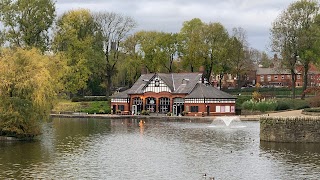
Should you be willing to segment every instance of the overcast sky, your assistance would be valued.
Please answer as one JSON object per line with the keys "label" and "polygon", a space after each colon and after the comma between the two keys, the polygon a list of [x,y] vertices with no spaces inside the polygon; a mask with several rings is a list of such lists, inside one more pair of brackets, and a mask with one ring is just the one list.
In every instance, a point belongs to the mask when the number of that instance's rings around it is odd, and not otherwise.
{"label": "overcast sky", "polygon": [[269,52],[270,36],[270,32],[271,24],[279,14],[291,4],[295,0],[57,0],[57,11],[59,15],[66,11],[81,8],[89,9],[92,11],[102,11],[113,12],[129,16],[136,20],[138,25],[135,31],[142,30],[153,30],[169,32],[179,32],[184,21],[188,21],[194,18],[200,18],[204,23],[215,22],[221,22],[231,33],[232,27],[241,27],[246,30],[250,47]]}

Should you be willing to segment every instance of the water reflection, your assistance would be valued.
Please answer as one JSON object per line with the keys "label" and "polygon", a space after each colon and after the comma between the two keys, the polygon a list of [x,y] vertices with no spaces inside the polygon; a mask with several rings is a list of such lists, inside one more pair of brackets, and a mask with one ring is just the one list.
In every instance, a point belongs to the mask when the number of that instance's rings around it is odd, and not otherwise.
{"label": "water reflection", "polygon": [[[299,179],[302,175],[306,179],[314,179],[314,177],[320,177],[320,143],[283,143],[269,142],[261,141],[260,144],[261,152],[263,156],[268,158],[280,164],[284,163],[291,168],[287,169],[283,169],[280,172],[283,174],[290,172],[292,172],[292,178]],[[281,169],[281,165],[279,168]]]}
{"label": "water reflection", "polygon": [[[0,179],[118,179],[204,179],[202,174],[207,173],[207,179],[213,176],[217,179],[286,179],[291,176],[297,179],[313,179],[319,175],[319,146],[315,145],[306,146],[291,144],[259,143],[259,122],[236,122],[240,124],[231,123],[230,127],[212,128],[212,121],[204,120],[188,120],[184,121],[174,120],[169,121],[134,119],[54,119],[43,126],[43,134],[37,141],[25,143],[0,143]],[[244,128],[231,128],[239,125]]]}

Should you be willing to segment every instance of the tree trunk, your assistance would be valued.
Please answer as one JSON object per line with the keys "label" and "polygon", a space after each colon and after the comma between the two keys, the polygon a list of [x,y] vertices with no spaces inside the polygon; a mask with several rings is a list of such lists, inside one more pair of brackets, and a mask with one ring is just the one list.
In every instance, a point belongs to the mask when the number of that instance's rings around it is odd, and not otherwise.
{"label": "tree trunk", "polygon": [[105,82],[106,86],[106,97],[109,97],[111,94],[112,87],[111,76],[106,76]]}
{"label": "tree trunk", "polygon": [[308,75],[309,67],[309,63],[306,62],[304,65],[304,69],[303,82],[303,89],[301,97],[301,99],[305,99],[305,93],[304,93],[307,88],[308,82]]}
{"label": "tree trunk", "polygon": [[292,99],[295,99],[295,88],[296,84],[295,86],[296,79],[296,75],[293,68],[292,70],[291,68],[291,78],[292,88],[291,86],[292,92]]}

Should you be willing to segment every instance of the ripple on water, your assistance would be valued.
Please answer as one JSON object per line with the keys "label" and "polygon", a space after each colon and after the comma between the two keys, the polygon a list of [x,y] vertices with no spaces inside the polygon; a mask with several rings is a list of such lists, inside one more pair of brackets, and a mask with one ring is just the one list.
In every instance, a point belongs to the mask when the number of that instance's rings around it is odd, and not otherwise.
{"label": "ripple on water", "polygon": [[[142,128],[132,120],[75,120],[70,121],[66,120],[54,121],[51,129],[38,144],[34,144],[28,149],[22,146],[5,147],[4,151],[8,155],[23,154],[23,152],[34,152],[28,154],[29,159],[21,155],[16,163],[9,165],[10,159],[0,155],[1,162],[0,167],[0,179],[14,178],[19,179],[137,179],[201,179],[203,173],[207,173],[208,177],[213,176],[217,179],[285,179],[290,176],[296,179],[314,179],[319,176],[320,168],[319,162],[320,154],[315,146],[308,149],[286,144],[282,145],[259,142],[259,124],[255,122],[232,122],[229,127],[221,128],[216,124],[208,124],[208,122],[171,122],[147,121]],[[50,140],[44,143],[46,137]]]}

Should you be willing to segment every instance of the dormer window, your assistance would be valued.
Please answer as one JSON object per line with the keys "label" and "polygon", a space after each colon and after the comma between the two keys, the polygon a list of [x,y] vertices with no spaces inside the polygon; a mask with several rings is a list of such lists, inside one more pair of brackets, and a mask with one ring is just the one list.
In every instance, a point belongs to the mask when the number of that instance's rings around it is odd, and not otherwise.
{"label": "dormer window", "polygon": [[182,82],[182,84],[186,85],[189,81],[189,79],[183,79]]}

